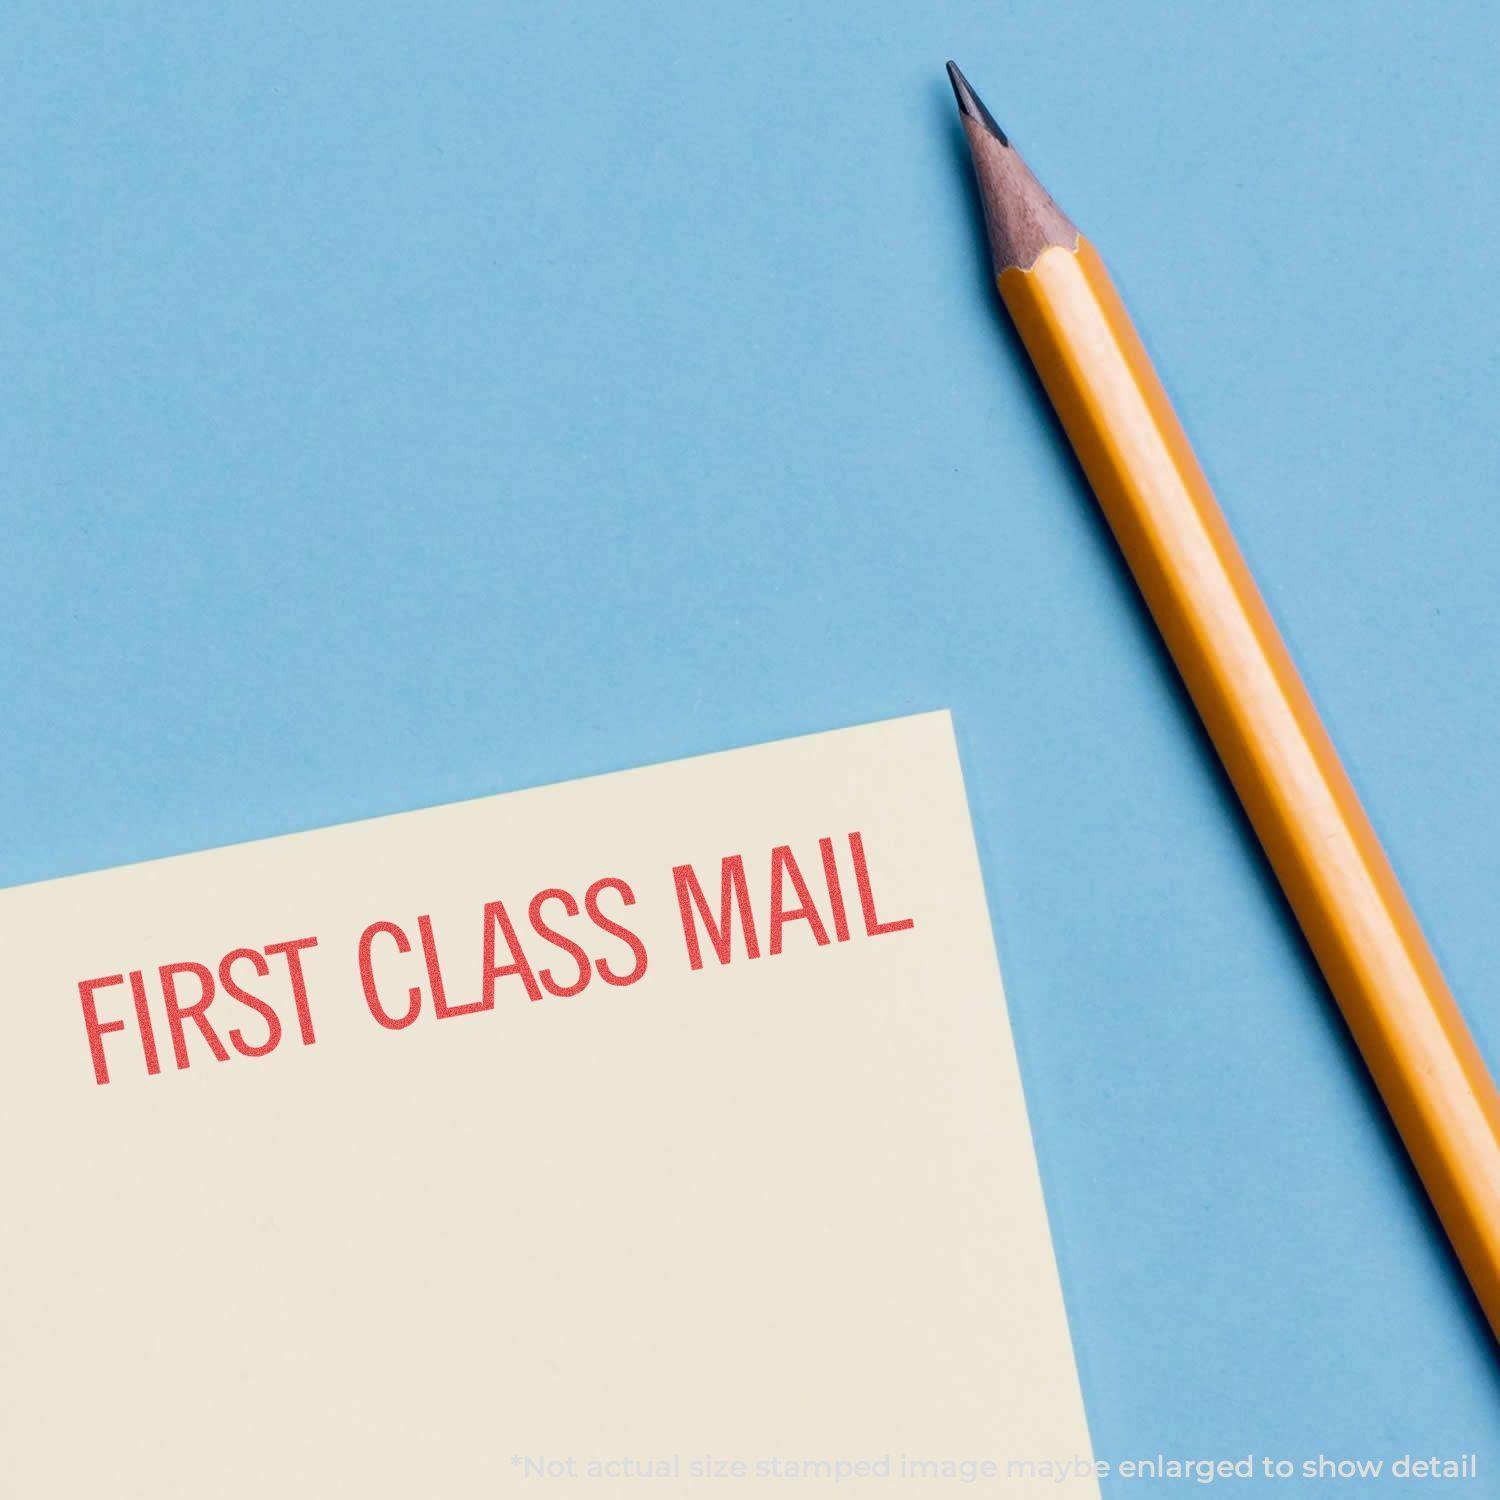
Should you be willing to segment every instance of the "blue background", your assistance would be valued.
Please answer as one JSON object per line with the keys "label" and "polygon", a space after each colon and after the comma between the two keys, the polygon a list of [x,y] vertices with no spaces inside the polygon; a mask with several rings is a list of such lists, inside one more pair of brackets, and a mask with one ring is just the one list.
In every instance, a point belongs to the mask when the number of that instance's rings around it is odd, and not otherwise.
{"label": "blue background", "polygon": [[[1500,1473],[1500,1364],[1345,1036],[991,294],[942,60],[953,54],[1110,262],[1489,1058],[1499,1053],[1500,579],[1495,23],[1485,4],[1339,4],[787,3],[59,4],[11,4],[0,22],[0,338],[5,366],[0,882],[20,882],[946,705],[956,714],[1094,1436],[1100,1456],[1479,1454]],[[1238,1491],[1325,1493],[1324,1486],[1256,1481]]]}

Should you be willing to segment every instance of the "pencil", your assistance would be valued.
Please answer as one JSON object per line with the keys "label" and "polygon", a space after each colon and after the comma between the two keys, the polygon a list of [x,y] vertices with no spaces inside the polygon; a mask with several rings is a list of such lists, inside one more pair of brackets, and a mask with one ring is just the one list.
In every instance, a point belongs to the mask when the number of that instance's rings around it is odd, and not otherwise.
{"label": "pencil", "polygon": [[1039,183],[955,65],[947,65],[977,176],[999,291],[1119,545],[1496,1336],[1500,1338],[1500,1100],[1479,1052],[1245,563],[1099,254]]}

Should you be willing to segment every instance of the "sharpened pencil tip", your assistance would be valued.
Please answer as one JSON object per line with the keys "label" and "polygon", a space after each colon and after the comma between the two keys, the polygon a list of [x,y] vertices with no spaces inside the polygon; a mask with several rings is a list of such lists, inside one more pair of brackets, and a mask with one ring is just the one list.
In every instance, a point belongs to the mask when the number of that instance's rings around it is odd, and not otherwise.
{"label": "sharpened pencil tip", "polygon": [[949,60],[945,66],[961,113],[986,129],[1004,146],[1009,146],[1008,138],[981,100],[974,91],[955,62]]}
{"label": "sharpened pencil tip", "polygon": [[969,85],[961,71],[951,60],[946,66],[958,104],[975,172],[997,276],[1009,269],[1029,270],[1044,250],[1054,246],[1077,249],[1079,232],[1070,219],[1058,208]]}

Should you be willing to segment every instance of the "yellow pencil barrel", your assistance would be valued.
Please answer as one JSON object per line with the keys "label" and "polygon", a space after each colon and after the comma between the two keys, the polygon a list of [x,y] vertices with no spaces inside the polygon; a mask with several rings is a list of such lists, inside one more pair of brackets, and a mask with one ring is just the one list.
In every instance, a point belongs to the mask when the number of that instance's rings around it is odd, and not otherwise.
{"label": "yellow pencil barrel", "polygon": [[1046,248],[1027,270],[1011,265],[997,278],[1000,291],[1122,550],[1492,1326],[1500,1338],[1500,1097],[1246,565],[1099,255],[1082,236],[1076,245]]}

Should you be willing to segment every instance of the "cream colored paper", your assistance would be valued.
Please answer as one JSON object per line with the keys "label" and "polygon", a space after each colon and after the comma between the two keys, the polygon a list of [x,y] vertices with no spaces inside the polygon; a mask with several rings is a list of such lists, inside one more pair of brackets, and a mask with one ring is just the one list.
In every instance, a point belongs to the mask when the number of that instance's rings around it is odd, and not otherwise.
{"label": "cream colored paper", "polygon": [[[18,1500],[562,1495],[1097,1494],[1094,1479],[1018,1478],[1089,1458],[1089,1445],[950,722],[932,714],[1,892],[4,984],[0,1493]],[[628,882],[636,905],[600,900],[643,941],[649,966],[639,982],[531,1002],[518,976],[497,980],[494,1009],[434,1019],[430,1002],[405,1030],[376,1025],[362,992],[357,943],[367,923],[430,917],[450,1006],[478,998],[483,905],[498,899],[521,928],[533,893],[556,886],[576,895],[605,875]],[[315,1044],[302,1043],[288,985],[237,971],[278,1010],[284,1034],[272,1053],[219,1062],[187,1021],[188,1069],[179,1072],[162,1014],[157,969],[316,935],[303,959]],[[742,853],[762,954],[691,969],[671,870],[691,862],[717,915],[721,858]],[[111,1082],[96,1084],[78,984],[134,969],[149,983],[160,1073],[147,1075],[127,982],[95,992],[99,1017],[128,1020],[102,1040]],[[790,846],[830,937],[821,947],[806,920],[786,923],[780,954],[766,952],[769,850]],[[373,941],[372,966],[393,1010],[425,975],[386,935]],[[861,833],[878,919],[914,925],[867,937],[850,860],[849,832]],[[849,941],[835,940],[817,841],[828,836],[841,862]],[[252,1045],[267,1029],[220,993],[204,1014]],[[587,942],[622,975],[632,954],[595,929]],[[575,972],[564,953],[537,948],[561,983]]]}

